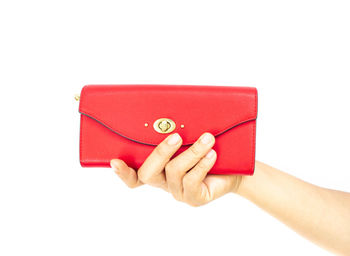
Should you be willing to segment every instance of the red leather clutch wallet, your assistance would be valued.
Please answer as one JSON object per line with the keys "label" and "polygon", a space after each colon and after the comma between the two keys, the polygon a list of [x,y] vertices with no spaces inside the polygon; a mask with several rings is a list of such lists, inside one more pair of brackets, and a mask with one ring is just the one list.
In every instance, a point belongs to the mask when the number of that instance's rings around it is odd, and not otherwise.
{"label": "red leather clutch wallet", "polygon": [[210,132],[217,138],[213,148],[217,153],[217,159],[209,174],[233,174],[250,175],[254,174],[257,107],[257,88],[249,87],[176,85],[85,85],[81,92],[79,110],[81,115],[80,124],[80,162],[83,167],[110,167],[110,160],[114,158],[122,159],[130,166],[137,170],[155,147],[171,133],[179,133],[183,140],[182,147],[171,157],[173,158],[186,149],[198,139],[203,132]]}

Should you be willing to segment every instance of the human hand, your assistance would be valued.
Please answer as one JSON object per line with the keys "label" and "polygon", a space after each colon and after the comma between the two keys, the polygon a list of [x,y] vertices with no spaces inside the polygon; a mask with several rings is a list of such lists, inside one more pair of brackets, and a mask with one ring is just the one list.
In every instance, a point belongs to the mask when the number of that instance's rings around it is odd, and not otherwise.
{"label": "human hand", "polygon": [[203,133],[198,140],[186,150],[170,160],[172,156],[180,147],[182,143],[182,139],[177,132],[170,135],[166,138],[156,147],[137,171],[130,167],[122,159],[115,159],[111,160],[111,166],[119,176],[131,189],[139,186],[145,184],[161,188],[172,194],[175,199],[193,206],[201,206],[227,193],[237,191],[242,180],[242,176],[236,175],[219,175],[207,174],[213,166],[217,157],[216,153],[212,148],[215,143],[215,137],[210,133]]}

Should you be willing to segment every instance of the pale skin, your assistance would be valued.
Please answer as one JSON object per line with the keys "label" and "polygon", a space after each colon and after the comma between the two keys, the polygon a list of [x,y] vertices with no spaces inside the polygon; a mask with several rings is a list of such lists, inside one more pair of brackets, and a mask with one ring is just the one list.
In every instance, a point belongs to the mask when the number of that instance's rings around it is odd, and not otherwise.
{"label": "pale skin", "polygon": [[172,194],[175,199],[193,206],[201,206],[228,193],[236,193],[247,199],[281,221],[301,235],[322,247],[338,255],[350,255],[350,193],[318,187],[276,169],[256,160],[254,176],[224,175],[213,175],[208,173],[213,166],[217,157],[216,153],[212,148],[215,143],[215,137],[207,131],[189,148],[174,158],[170,159],[182,144],[182,138],[176,133],[170,135],[166,138],[156,147],[137,171],[131,168],[122,159],[112,159],[111,166],[115,172],[131,189],[146,184],[160,188]]}

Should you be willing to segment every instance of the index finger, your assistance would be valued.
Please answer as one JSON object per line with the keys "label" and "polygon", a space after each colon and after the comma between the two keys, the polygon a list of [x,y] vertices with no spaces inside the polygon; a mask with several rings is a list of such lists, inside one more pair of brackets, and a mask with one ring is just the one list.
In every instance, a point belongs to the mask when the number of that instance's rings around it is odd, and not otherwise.
{"label": "index finger", "polygon": [[182,139],[178,133],[175,133],[170,135],[158,145],[156,147],[147,158],[141,166],[138,171],[138,175],[140,180],[144,183],[158,187],[166,185],[166,180],[164,170],[165,166],[170,159],[173,154],[179,149],[182,143]]}

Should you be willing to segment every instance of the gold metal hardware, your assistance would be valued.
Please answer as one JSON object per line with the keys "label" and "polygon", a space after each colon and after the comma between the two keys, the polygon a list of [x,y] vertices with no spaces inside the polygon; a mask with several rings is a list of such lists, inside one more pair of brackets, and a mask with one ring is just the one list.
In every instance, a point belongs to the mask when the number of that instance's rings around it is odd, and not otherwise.
{"label": "gold metal hardware", "polygon": [[176,127],[176,125],[174,121],[168,118],[160,118],[154,122],[153,127],[158,133],[169,133],[173,131]]}
{"label": "gold metal hardware", "polygon": [[75,100],[78,101],[80,100],[80,94],[76,94],[74,97]]}
{"label": "gold metal hardware", "polygon": [[145,127],[149,127],[147,126],[150,124],[146,123],[144,125]]}
{"label": "gold metal hardware", "polygon": [[185,127],[182,123],[180,127],[183,128]]}

